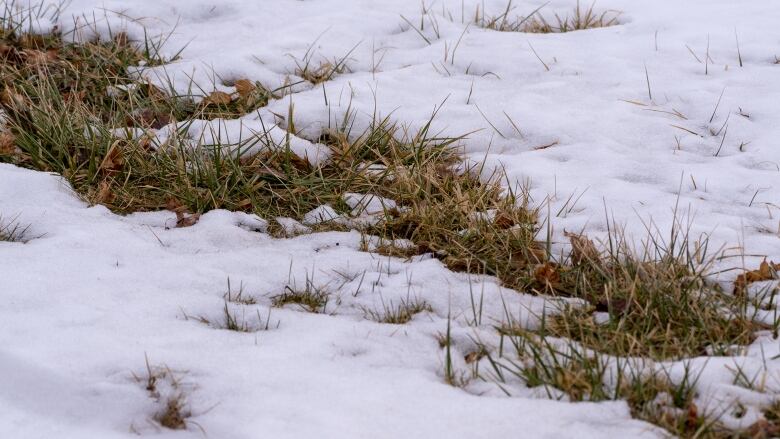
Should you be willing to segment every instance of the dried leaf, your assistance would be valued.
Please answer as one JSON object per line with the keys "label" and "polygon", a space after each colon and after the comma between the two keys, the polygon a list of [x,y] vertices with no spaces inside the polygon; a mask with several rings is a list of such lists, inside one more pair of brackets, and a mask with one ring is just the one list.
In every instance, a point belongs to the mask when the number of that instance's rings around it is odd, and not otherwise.
{"label": "dried leaf", "polygon": [[256,89],[256,85],[250,81],[246,79],[240,79],[235,81],[234,86],[239,95],[243,98],[245,98],[252,94]]}
{"label": "dried leaf", "polygon": [[203,101],[206,106],[211,105],[222,106],[230,104],[232,100],[231,96],[227,93],[220,91],[214,91],[208,95]]}
{"label": "dried leaf", "polygon": [[121,171],[124,165],[124,157],[118,140],[111,147],[99,166],[99,171],[109,175],[111,175]]}
{"label": "dried leaf", "polygon": [[534,272],[534,279],[540,284],[554,288],[560,284],[560,275],[557,264],[550,262],[548,262],[537,267]]}
{"label": "dried leaf", "polygon": [[742,274],[738,275],[734,283],[734,294],[740,295],[745,293],[747,286],[752,283],[757,282],[771,280],[775,279],[777,276],[777,272],[780,271],[780,264],[776,264],[773,262],[768,262],[764,259],[757,270],[748,271]]}
{"label": "dried leaf", "polygon": [[16,150],[15,141],[15,136],[11,132],[7,131],[0,131],[0,154],[4,154],[9,155],[13,154]]}
{"label": "dried leaf", "polygon": [[507,229],[515,225],[515,222],[512,217],[507,214],[503,212],[496,215],[494,222],[495,226],[500,229]]}
{"label": "dried leaf", "polygon": [[178,228],[189,227],[197,223],[201,214],[189,214],[187,207],[183,205],[180,201],[174,198],[170,198],[167,203],[166,206],[167,209],[173,211],[176,215],[177,219],[176,226]]}
{"label": "dried leaf", "polygon": [[600,259],[600,254],[594,243],[585,235],[566,232],[564,230],[564,236],[568,237],[572,247],[571,258],[573,266],[577,266],[584,262],[597,263]]}
{"label": "dried leaf", "polygon": [[113,202],[116,198],[116,196],[111,189],[110,185],[106,180],[99,182],[98,190],[95,199],[96,203],[103,204],[109,204]]}

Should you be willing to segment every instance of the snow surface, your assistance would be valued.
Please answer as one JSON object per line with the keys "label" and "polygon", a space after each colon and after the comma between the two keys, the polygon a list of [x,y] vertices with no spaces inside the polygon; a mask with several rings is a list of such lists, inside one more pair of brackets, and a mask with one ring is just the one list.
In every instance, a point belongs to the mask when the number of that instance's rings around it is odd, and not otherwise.
{"label": "snow surface", "polygon": [[[406,262],[362,252],[359,233],[321,233],[279,240],[262,233],[265,222],[252,216],[222,211],[207,212],[192,228],[174,230],[175,214],[167,212],[115,216],[102,207],[86,207],[57,176],[0,165],[0,215],[30,226],[27,243],[0,244],[0,437],[111,438],[146,434],[221,438],[378,437],[630,437],[659,435],[651,425],[631,420],[625,403],[577,404],[540,399],[537,392],[516,385],[506,398],[495,387],[475,385],[462,390],[443,384],[443,352],[437,343],[452,310],[456,358],[468,353],[475,336],[490,343],[491,325],[504,320],[503,302],[520,323],[531,326],[551,303],[499,287],[495,280],[452,273],[430,258]],[[233,142],[276,124],[271,136],[283,136],[290,104],[301,136],[293,140],[294,151],[317,162],[325,152],[305,139],[316,139],[323,128],[338,126],[352,111],[357,132],[374,118],[387,116],[414,129],[426,123],[434,111],[433,132],[469,136],[461,142],[470,159],[503,166],[512,182],[528,186],[536,203],[551,213],[556,233],[584,229],[596,237],[605,230],[605,210],[637,237],[651,218],[661,231],[669,228],[677,199],[694,233],[709,233],[714,245],[755,256],[725,260],[728,265],[754,264],[765,255],[780,260],[780,126],[778,122],[780,33],[774,0],[599,1],[595,8],[622,10],[619,26],[562,34],[540,35],[494,32],[469,24],[477,3],[498,16],[507,4],[502,0],[439,1],[421,4],[420,0],[327,0],[255,2],[243,0],[73,0],[61,16],[61,29],[98,18],[97,32],[125,28],[131,37],[142,38],[144,25],[153,35],[172,32],[163,50],[170,55],[185,47],[177,62],[145,72],[151,79],[171,78],[180,89],[229,90],[223,83],[247,77],[272,89],[297,81],[293,73],[310,47],[314,62],[346,58],[348,71],[319,86],[295,85],[294,93],[215,131],[206,122],[192,125],[192,137],[217,135]],[[757,414],[756,407],[779,390],[778,341],[764,335],[740,357],[695,361],[702,366],[702,398],[715,402],[740,400],[748,415],[726,422],[748,425]],[[166,365],[186,384],[194,423],[185,433],[160,430],[149,420],[162,408],[135,378],[146,374],[145,355],[153,365]],[[245,333],[222,330],[197,320],[220,321],[228,279],[258,301],[256,305],[228,305],[254,326],[270,312],[271,330]],[[270,310],[270,297],[308,284],[335,292],[324,314],[306,314],[293,306]],[[366,312],[412,299],[426,300],[433,309],[401,327],[365,320]],[[735,364],[766,381],[768,393],[751,392],[733,385]],[[485,296],[484,325],[468,326],[472,293]],[[553,0],[544,8],[545,14],[569,12],[574,1]],[[542,1],[515,2],[519,15],[534,10]],[[424,39],[405,22],[425,23]],[[294,234],[307,228],[290,220],[285,227]],[[744,66],[738,66],[736,33]]]}

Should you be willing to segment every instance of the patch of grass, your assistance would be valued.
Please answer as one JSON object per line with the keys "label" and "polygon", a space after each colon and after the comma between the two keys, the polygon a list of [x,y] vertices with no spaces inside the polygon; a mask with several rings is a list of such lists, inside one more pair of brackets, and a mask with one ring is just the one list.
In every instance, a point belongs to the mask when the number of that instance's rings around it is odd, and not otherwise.
{"label": "patch of grass", "polygon": [[[551,335],[578,341],[588,348],[623,357],[639,356],[657,359],[675,359],[705,355],[729,355],[733,346],[750,344],[755,331],[762,329],[748,312],[747,299],[726,293],[708,280],[708,271],[715,259],[707,254],[707,240],[694,244],[686,233],[674,229],[667,243],[651,236],[640,251],[632,249],[621,234],[612,232],[605,252],[598,252],[595,245],[583,236],[570,235],[574,251],[568,265],[543,264],[536,272],[538,285],[542,291],[585,299],[589,305],[566,307],[559,316],[547,318],[543,328]],[[602,313],[599,319],[595,313]]]}
{"label": "patch of grass", "polygon": [[[491,379],[501,383],[511,379],[518,379],[529,387],[539,387],[552,399],[564,398],[572,402],[587,401],[624,400],[628,403],[633,417],[658,425],[678,437],[685,438],[718,438],[733,437],[735,432],[727,430],[713,419],[700,412],[695,402],[697,381],[699,377],[690,366],[686,365],[681,377],[673,381],[668,373],[641,367],[641,363],[617,359],[599,353],[585,350],[574,342],[548,338],[529,331],[516,330],[502,337],[502,346],[509,340],[510,356],[495,358],[487,354],[493,372]],[[517,360],[510,359],[513,354]]]}
{"label": "patch of grass", "polygon": [[182,430],[187,429],[189,424],[198,425],[188,419],[193,416],[186,398],[191,386],[181,380],[180,376],[166,366],[152,366],[147,357],[146,362],[146,377],[141,377],[134,375],[135,380],[145,385],[145,389],[154,400],[160,405],[160,409],[153,415],[153,419],[162,427],[174,430]]}
{"label": "patch of grass", "polygon": [[0,217],[0,242],[20,242],[22,243],[27,242],[26,236],[29,226],[23,226],[14,220],[9,221],[5,221],[1,215]]}
{"label": "patch of grass", "polygon": [[304,288],[298,289],[289,285],[285,287],[284,292],[280,294],[272,296],[271,299],[273,306],[282,307],[293,304],[308,312],[315,313],[325,313],[332,293],[327,291],[326,286],[317,286],[311,279],[307,278],[305,284]]}
{"label": "patch of grass", "polygon": [[243,281],[239,286],[238,291],[234,291],[231,287],[231,283],[228,277],[227,284],[227,292],[222,296],[225,298],[226,302],[237,303],[244,305],[254,305],[258,302],[254,296],[244,295],[244,288]]}
{"label": "patch of grass", "polygon": [[[265,218],[289,217],[298,219],[317,206],[328,204],[342,211],[349,211],[342,197],[349,192],[373,194],[394,200],[404,208],[387,210],[384,220],[364,231],[392,239],[411,239],[418,248],[399,250],[398,254],[432,253],[452,269],[497,275],[511,286],[522,287],[520,272],[544,253],[534,241],[536,215],[527,208],[526,195],[503,189],[501,171],[482,179],[480,166],[463,167],[461,154],[455,147],[460,138],[442,138],[430,133],[430,122],[413,134],[385,119],[377,121],[363,133],[353,133],[348,122],[337,130],[325,132],[318,140],[332,149],[330,159],[316,165],[295,155],[285,143],[277,144],[264,132],[235,144],[206,145],[187,137],[188,121],[212,111],[220,111],[238,101],[222,92],[213,92],[196,105],[188,98],[164,92],[138,78],[132,67],[144,60],[143,51],[121,38],[75,45],[64,44],[59,34],[33,38],[34,44],[12,31],[3,31],[2,42],[8,49],[1,101],[3,109],[8,113],[14,148],[0,153],[0,161],[62,174],[87,201],[100,203],[119,213],[175,208],[187,225],[196,221],[199,213],[218,208],[251,212]],[[130,132],[128,128],[152,128],[179,120],[179,127],[162,145],[146,133]],[[235,81],[236,97],[265,94],[256,83]],[[345,226],[331,223],[319,228],[341,229]]]}
{"label": "patch of grass", "polygon": [[512,0],[509,0],[503,13],[497,16],[487,17],[484,12],[477,9],[474,20],[478,26],[488,29],[505,32],[548,33],[562,33],[581,30],[606,27],[619,24],[620,12],[611,10],[600,12],[594,11],[595,1],[587,8],[581,7],[579,0],[570,15],[561,16],[555,13],[552,19],[547,19],[539,12],[546,4],[541,6],[525,16],[509,17],[513,10]]}
{"label": "patch of grass", "polygon": [[255,310],[257,318],[255,323],[249,320],[245,314],[245,308],[241,308],[242,310],[241,314],[235,309],[231,308],[226,300],[224,304],[222,315],[219,319],[214,320],[204,316],[197,317],[197,320],[207,325],[220,329],[238,332],[250,332],[265,331],[274,327],[278,328],[280,323],[278,320],[274,326],[270,324],[271,311],[269,311],[265,318],[261,315],[259,310]]}
{"label": "patch of grass", "polygon": [[313,49],[318,39],[317,38],[308,48],[301,59],[293,58],[296,66],[293,74],[314,85],[320,84],[331,79],[336,75],[344,73],[349,71],[347,63],[351,54],[358,46],[356,45],[340,59],[314,61],[315,53]]}
{"label": "patch of grass", "polygon": [[362,308],[366,318],[380,323],[397,324],[404,324],[412,320],[415,315],[422,312],[432,312],[431,306],[424,300],[414,297],[403,299],[395,306],[391,300],[388,304],[382,298],[381,309],[376,309]]}

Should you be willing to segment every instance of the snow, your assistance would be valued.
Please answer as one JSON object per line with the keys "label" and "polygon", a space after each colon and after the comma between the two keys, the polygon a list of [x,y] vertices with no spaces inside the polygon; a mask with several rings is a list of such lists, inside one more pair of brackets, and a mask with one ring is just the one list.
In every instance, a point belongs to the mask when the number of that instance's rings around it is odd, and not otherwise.
{"label": "snow", "polygon": [[[361,237],[357,232],[321,233],[280,240],[240,226],[247,220],[225,211],[209,211],[191,228],[167,228],[176,219],[174,213],[147,213],[122,217],[78,201],[59,177],[0,164],[0,210],[17,214],[17,222],[31,225],[27,243],[0,243],[0,266],[9,268],[0,279],[0,373],[0,437],[49,438],[127,437],[155,431],[150,421],[160,407],[135,378],[146,374],[145,355],[152,365],[165,365],[193,387],[188,397],[196,423],[212,438],[278,437],[436,437],[446,432],[447,437],[501,436],[532,432],[535,437],[565,437],[636,436],[653,431],[651,426],[631,420],[625,402],[573,405],[555,401],[476,395],[442,383],[443,354],[435,337],[445,331],[449,307],[454,315],[454,340],[468,340],[467,317],[471,290],[485,298],[484,322],[500,321],[504,302],[516,318],[531,320],[544,312],[545,300],[499,288],[494,279],[452,274],[434,259],[407,262],[360,251]],[[243,283],[243,292],[257,299],[257,305],[230,304],[252,325],[271,311],[269,331],[241,333],[218,329],[198,321],[201,316],[217,323],[222,315],[228,278],[234,291]],[[324,314],[305,313],[293,305],[269,310],[271,296],[309,284],[334,292]],[[396,304],[410,297],[426,300],[433,308],[404,326],[377,323],[364,318],[364,309],[382,311],[382,304]],[[192,427],[185,436],[201,437],[200,429]],[[160,430],[159,435],[179,437],[183,434]]]}
{"label": "snow", "polygon": [[[0,437],[126,437],[138,432],[172,436],[201,436],[196,426],[183,433],[155,429],[150,420],[160,407],[133,377],[146,374],[145,354],[154,365],[167,365],[189,383],[193,419],[209,437],[574,437],[618,437],[657,436],[651,425],[631,420],[625,403],[573,404],[536,398],[533,389],[515,388],[512,399],[479,385],[457,390],[442,383],[443,355],[436,340],[453,311],[455,344],[464,356],[475,333],[488,338],[489,326],[505,319],[504,302],[519,322],[532,327],[551,302],[498,287],[495,279],[452,274],[432,258],[403,261],[362,252],[360,233],[318,233],[277,240],[264,233],[267,219],[220,211],[205,213],[194,227],[175,230],[175,214],[163,212],[117,216],[98,206],[86,207],[57,176],[0,165],[0,215],[30,226],[27,243],[0,243]],[[272,89],[300,81],[293,72],[309,53],[313,65],[345,59],[347,71],[320,85],[296,84],[292,93],[238,120],[193,123],[189,135],[204,142],[239,142],[263,131],[276,141],[286,138],[290,107],[301,137],[292,136],[291,149],[316,163],[328,154],[316,141],[322,130],[352,120],[355,132],[386,116],[414,131],[434,116],[432,133],[466,137],[461,143],[469,159],[505,168],[511,183],[527,187],[535,203],[550,213],[559,247],[566,251],[562,231],[584,230],[593,237],[604,236],[607,217],[625,225],[630,236],[642,236],[647,223],[665,232],[674,222],[673,208],[679,204],[678,220],[735,256],[722,264],[753,267],[765,256],[780,261],[780,127],[778,123],[780,34],[773,0],[734,2],[727,0],[656,1],[598,0],[596,10],[622,10],[619,26],[561,34],[530,34],[490,31],[469,23],[478,4],[494,16],[503,12],[506,1],[330,0],[254,2],[243,0],[135,0],[74,0],[65,7],[59,26],[65,29],[97,16],[99,25],[80,29],[84,35],[124,28],[132,38],[171,33],[163,49],[168,56],[183,50],[175,62],[143,72],[153,81],[171,80],[179,90],[232,90],[222,83],[249,77]],[[762,396],[733,386],[734,363],[765,377],[777,393],[779,342],[765,335],[741,356],[705,362],[701,379],[702,397],[716,402],[737,396],[750,410],[740,422],[749,423]],[[197,320],[200,316],[219,321],[229,280],[257,299],[257,305],[234,305],[254,326],[258,312],[280,327],[246,334],[216,329]],[[292,306],[270,309],[271,296],[310,284],[335,292],[324,314],[308,314]],[[364,313],[411,297],[427,301],[433,309],[402,326],[369,322]],[[484,295],[484,327],[469,327],[472,293]],[[326,205],[303,221],[307,225],[339,215]],[[574,1],[552,0],[542,11],[568,13]],[[515,2],[518,14],[531,12],[544,1]],[[283,225],[290,235],[306,233],[307,228],[291,219]],[[423,38],[405,22],[424,23]],[[173,127],[159,129],[161,143]],[[366,199],[368,206],[392,200]],[[738,64],[736,35],[743,65]]]}

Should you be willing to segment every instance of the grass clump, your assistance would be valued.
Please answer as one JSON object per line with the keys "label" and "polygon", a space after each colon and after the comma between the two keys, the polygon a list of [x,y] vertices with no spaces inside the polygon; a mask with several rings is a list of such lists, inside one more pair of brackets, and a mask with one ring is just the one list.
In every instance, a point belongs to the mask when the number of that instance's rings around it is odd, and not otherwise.
{"label": "grass clump", "polygon": [[[315,164],[294,154],[286,142],[277,143],[265,131],[235,144],[207,144],[187,137],[188,122],[193,118],[217,116],[217,112],[230,110],[243,97],[263,100],[269,96],[258,84],[237,80],[235,97],[214,91],[196,105],[186,96],[175,96],[141,80],[133,66],[144,61],[144,52],[122,37],[65,45],[62,35],[28,36],[4,27],[1,36],[7,62],[3,64],[1,106],[8,115],[13,147],[0,151],[0,161],[63,175],[87,201],[102,204],[119,213],[171,208],[181,215],[182,226],[196,222],[199,214],[217,208],[250,212],[265,218],[288,217],[299,219],[318,206],[328,203],[342,213],[350,211],[343,198],[349,192],[379,195],[393,200],[404,208],[388,209],[379,223],[366,228],[366,232],[388,238],[413,240],[418,247],[398,254],[432,253],[452,269],[497,275],[510,284],[518,287],[519,272],[540,256],[534,240],[535,216],[527,207],[525,195],[502,189],[502,173],[480,179],[481,167],[462,168],[462,157],[455,147],[460,138],[440,138],[430,133],[430,122],[413,134],[384,119],[376,121],[362,134],[353,133],[349,125],[324,133],[319,140],[331,149],[331,159]],[[162,144],[145,130],[175,122],[180,123]],[[325,228],[345,228],[334,221]]]}
{"label": "grass clump", "polygon": [[508,340],[510,356],[514,355],[516,359],[487,357],[491,365],[492,379],[500,383],[513,379],[519,379],[529,387],[538,387],[551,398],[575,402],[584,401],[596,402],[610,400],[625,400],[628,404],[633,417],[652,423],[681,438],[716,438],[739,437],[740,432],[727,429],[711,416],[702,412],[695,401],[698,396],[696,386],[700,376],[689,364],[685,364],[681,376],[673,379],[668,371],[656,370],[642,362],[611,357],[597,352],[585,350],[575,342],[553,338],[528,331],[516,330],[502,334],[502,355]]}
{"label": "grass clump", "polygon": [[[161,426],[168,429],[177,430],[187,429],[190,423],[198,425],[188,419],[192,416],[187,399],[191,386],[181,380],[181,373],[176,373],[166,366],[152,366],[147,357],[146,362],[146,376],[140,376],[133,375],[136,381],[143,383],[149,395],[160,407],[153,416],[154,421]],[[133,432],[138,433],[133,426]]]}
{"label": "grass clump", "polygon": [[[732,346],[749,344],[759,327],[748,313],[745,298],[726,293],[708,280],[708,271],[714,259],[707,255],[707,243],[702,243],[694,251],[687,235],[674,230],[668,244],[655,239],[648,240],[641,251],[633,251],[621,236],[613,232],[606,253],[595,252],[595,245],[582,236],[570,235],[574,249],[569,266],[545,265],[541,276],[538,268],[536,273],[549,292],[585,299],[589,305],[582,307],[568,306],[560,315],[546,319],[545,329],[551,335],[575,340],[590,348],[609,354],[626,357],[640,356],[655,359],[679,359],[694,356],[730,354]],[[598,319],[595,313],[602,313]]]}
{"label": "grass clump", "polygon": [[282,307],[293,304],[308,312],[315,313],[325,313],[332,293],[327,291],[326,287],[315,285],[312,280],[307,278],[304,289],[297,289],[289,285],[285,286],[284,292],[271,297],[272,304],[277,307]]}
{"label": "grass clump", "polygon": [[402,299],[396,306],[392,301],[386,303],[382,300],[381,308],[375,309],[363,308],[365,318],[381,323],[394,324],[404,324],[412,320],[415,315],[422,312],[432,312],[431,306],[424,300],[415,297],[411,298]]}
{"label": "grass clump", "polygon": [[[197,320],[205,324],[219,329],[223,329],[231,331],[248,333],[249,332],[265,331],[271,329],[273,325],[270,324],[271,311],[270,310],[264,319],[259,310],[256,311],[256,323],[247,318],[242,308],[241,315],[237,310],[232,308],[226,299],[224,305],[222,315],[217,319],[213,319],[203,316],[197,317]],[[278,327],[280,322],[277,322],[275,327]]]}
{"label": "grass clump", "polygon": [[474,20],[478,26],[488,29],[505,32],[548,33],[561,33],[612,26],[619,24],[620,12],[609,10],[600,12],[594,11],[595,2],[586,8],[582,7],[579,0],[571,13],[564,16],[554,14],[553,19],[547,19],[539,12],[546,4],[541,6],[525,16],[509,17],[513,9],[512,0],[509,0],[503,13],[497,16],[487,17],[484,12],[477,9]]}
{"label": "grass clump", "polygon": [[13,220],[7,222],[3,220],[2,216],[0,216],[0,242],[21,242],[23,243],[27,241],[26,236],[29,226],[23,226]]}

